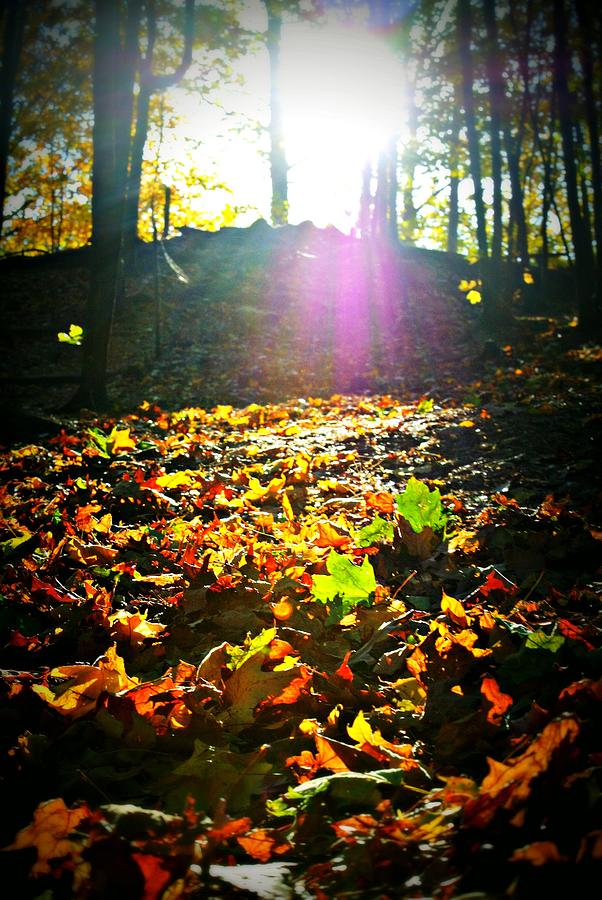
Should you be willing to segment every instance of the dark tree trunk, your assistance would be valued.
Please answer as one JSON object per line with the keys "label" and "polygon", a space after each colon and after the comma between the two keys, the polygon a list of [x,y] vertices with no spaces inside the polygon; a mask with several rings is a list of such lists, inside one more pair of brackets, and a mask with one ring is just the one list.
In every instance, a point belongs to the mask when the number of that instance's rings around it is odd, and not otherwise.
{"label": "dark tree trunk", "polygon": [[496,10],[495,0],[483,0],[483,7],[487,37],[486,64],[489,91],[491,158],[491,170],[493,186],[493,228],[491,246],[492,261],[499,263],[502,255],[502,162],[500,132],[501,128],[501,115],[505,99],[497,31]]}
{"label": "dark tree trunk", "polygon": [[95,0],[95,21],[93,83],[94,124],[93,129],[92,214],[92,247],[89,291],[85,325],[80,388],[70,406],[97,409],[107,408],[108,403],[106,380],[108,354],[120,257],[122,198],[118,193],[115,96],[122,93],[123,86],[115,84],[118,68],[120,49],[120,31],[119,0]]}
{"label": "dark tree trunk", "polygon": [[480,257],[485,260],[488,255],[488,245],[486,225],[485,207],[483,197],[480,148],[475,113],[472,54],[471,46],[472,26],[472,16],[470,4],[470,0],[458,0],[458,45],[460,57],[462,81],[462,94],[470,160],[470,170],[474,188],[474,198],[477,223],[477,241]]}
{"label": "dark tree trunk", "polygon": [[593,294],[591,273],[589,262],[591,246],[582,215],[579,199],[578,177],[576,163],[572,113],[569,89],[570,55],[567,37],[568,23],[564,0],[554,0],[554,85],[558,106],[558,116],[562,142],[565,182],[574,252],[578,301],[579,324],[581,330],[589,330],[598,326]]}
{"label": "dark tree trunk", "polygon": [[594,67],[590,42],[592,40],[593,24],[591,13],[591,5],[585,0],[577,0],[576,7],[580,33],[581,62],[583,71],[585,109],[589,141],[593,191],[593,199],[594,231],[596,243],[596,290],[598,307],[602,306],[602,170],[600,150],[600,133],[594,86]]}
{"label": "dark tree trunk", "polygon": [[[517,135],[513,138],[510,126],[511,115],[505,95],[503,101],[503,139],[511,187],[510,210],[510,217],[513,228],[509,228],[509,253],[519,259],[523,267],[528,267],[530,258],[529,249],[529,235],[524,206],[524,176],[521,172],[521,151],[525,120],[529,114],[536,116],[536,112],[531,99],[529,60],[533,14],[532,0],[527,0],[525,13],[526,21],[523,29],[519,29],[516,24],[517,9],[515,0],[510,1],[510,13],[515,39],[523,38],[517,49],[518,64],[523,84],[523,94],[522,109]],[[512,239],[516,227],[516,242]]]}
{"label": "dark tree trunk", "polygon": [[123,247],[124,259],[131,260],[139,237],[137,232],[144,153],[148,131],[151,93],[148,84],[143,81],[141,85],[137,100],[135,132],[132,141],[127,193],[125,202]]}
{"label": "dark tree trunk", "polygon": [[2,48],[2,67],[0,71],[0,238],[2,233],[5,215],[6,190],[11,136],[12,132],[15,85],[23,41],[27,9],[27,0],[9,0],[5,3]]}
{"label": "dark tree trunk", "polygon": [[270,164],[272,191],[271,213],[273,225],[287,224],[288,219],[288,166],[286,157],[280,94],[280,48],[282,21],[281,4],[268,0],[264,0],[268,19],[267,36],[267,46],[270,68]]}
{"label": "dark tree trunk", "polygon": [[384,238],[387,234],[387,210],[389,193],[388,186],[388,181],[389,169],[388,165],[387,152],[384,150],[379,153],[377,169],[377,184],[374,202],[374,210],[372,226],[372,233],[375,238]]}
{"label": "dark tree trunk", "polygon": [[119,0],[96,0],[93,75],[93,105],[94,109],[92,195],[92,247],[89,290],[86,315],[80,388],[68,406],[100,409],[108,407],[107,382],[107,363],[115,301],[119,281],[123,216],[131,132],[137,39],[140,19],[141,0],[128,0],[123,45],[121,41],[121,5]]}

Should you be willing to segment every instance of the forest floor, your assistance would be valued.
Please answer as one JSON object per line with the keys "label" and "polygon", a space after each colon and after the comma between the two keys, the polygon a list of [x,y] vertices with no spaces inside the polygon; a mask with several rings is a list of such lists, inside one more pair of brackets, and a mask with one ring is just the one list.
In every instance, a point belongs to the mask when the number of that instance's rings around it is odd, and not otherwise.
{"label": "forest floor", "polygon": [[[570,316],[523,317],[484,351],[476,314],[456,285],[471,273],[458,261],[417,254],[370,253],[333,235],[321,244],[231,245],[190,233],[167,246],[172,264],[162,263],[161,356],[154,357],[154,302],[148,278],[131,276],[116,321],[111,390],[118,402],[110,415],[53,416],[45,434],[17,430],[2,454],[0,745],[3,861],[22,897],[135,898],[225,897],[299,898],[513,898],[589,896],[602,867],[601,811],[602,586],[601,348],[571,339]],[[85,283],[81,270],[48,267],[7,273],[4,403],[49,415],[68,400],[73,384],[13,381],[13,376],[76,375],[79,349],[58,343],[55,333],[81,321]]]}

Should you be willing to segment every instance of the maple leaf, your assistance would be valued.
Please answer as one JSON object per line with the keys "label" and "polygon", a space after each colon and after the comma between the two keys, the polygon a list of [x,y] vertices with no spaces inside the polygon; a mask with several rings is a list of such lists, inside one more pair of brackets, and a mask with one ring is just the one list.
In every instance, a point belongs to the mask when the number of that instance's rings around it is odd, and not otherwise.
{"label": "maple leaf", "polygon": [[412,758],[412,745],[408,743],[404,744],[394,744],[383,738],[380,731],[372,728],[366,719],[361,709],[352,724],[347,727],[348,736],[365,752],[382,762],[387,761],[393,762],[402,769],[415,768],[419,765]]}
{"label": "maple leaf", "polygon": [[361,529],[358,533],[357,538],[357,544],[361,547],[371,546],[379,542],[392,542],[394,535],[394,528],[392,523],[377,515],[370,524]]}
{"label": "maple leaf", "polygon": [[70,838],[81,822],[90,817],[91,812],[88,806],[84,804],[71,810],[66,806],[63,799],[57,798],[41,803],[35,811],[32,823],[19,831],[13,843],[2,850],[19,850],[34,846],[37,852],[37,858],[31,869],[31,875],[36,876],[51,873],[50,861],[77,855],[81,849],[81,843]]}
{"label": "maple leaf", "polygon": [[152,623],[148,621],[146,613],[129,613],[124,610],[119,610],[116,614],[110,615],[108,619],[111,627],[110,633],[113,638],[120,640],[126,640],[133,646],[139,646],[147,639],[156,637],[164,631],[166,626],[159,623]]}
{"label": "maple leaf", "polygon": [[62,666],[52,669],[49,674],[51,678],[68,679],[54,691],[44,685],[34,685],[32,689],[55,710],[61,714],[78,718],[95,708],[98,698],[102,692],[114,694],[138,685],[138,680],[127,675],[122,658],[117,655],[114,644],[95,664]]}
{"label": "maple leaf", "polygon": [[411,476],[403,493],[395,496],[395,503],[397,511],[409,524],[415,533],[419,533],[427,527],[435,531],[443,528],[447,517],[444,512],[439,489],[435,488],[431,491],[426,484]]}
{"label": "maple leaf", "polygon": [[[196,797],[204,808],[213,809],[221,798],[225,798],[229,809],[236,812],[247,809],[252,797],[261,793],[265,777],[272,769],[272,764],[265,759],[265,747],[250,753],[238,753],[211,746],[195,738],[193,754],[185,762],[176,767],[166,780],[166,788],[173,791],[173,783],[177,784],[180,778],[190,788],[190,779],[194,780]],[[179,803],[179,794],[176,793]]]}
{"label": "maple leaf", "polygon": [[326,565],[329,575],[312,575],[312,594],[315,599],[323,603],[331,602],[336,598],[340,598],[342,609],[342,617],[348,613],[360,602],[367,602],[376,589],[376,580],[374,570],[367,557],[364,558],[361,566],[357,566],[347,557],[332,550],[329,555]]}
{"label": "maple leaf", "polygon": [[298,768],[297,779],[301,783],[310,779],[321,769],[327,769],[333,772],[343,772],[350,771],[350,766],[358,763],[359,757],[358,751],[346,744],[326,737],[316,732],[314,736],[316,747],[316,754],[306,750],[296,756],[292,756],[286,759],[285,765]]}
{"label": "maple leaf", "polygon": [[289,704],[297,699],[301,690],[310,679],[310,674],[304,666],[295,663],[285,670],[266,671],[262,668],[267,658],[267,652],[260,650],[240,664],[226,682],[222,697],[222,702],[225,709],[217,717],[229,731],[238,731],[243,729],[254,721],[256,708],[261,702],[265,705]]}
{"label": "maple leaf", "polygon": [[498,808],[512,809],[522,801],[526,800],[530,794],[532,781],[548,768],[555,752],[564,744],[574,743],[581,728],[576,719],[568,717],[550,722],[523,753],[507,764],[488,758],[490,771],[481,784],[480,796],[466,805],[466,816],[469,823],[477,827],[485,827],[494,817]]}
{"label": "maple leaf", "polygon": [[462,628],[467,628],[472,620],[467,615],[461,602],[454,598],[448,595],[443,591],[441,603],[441,610],[448,615],[451,620]]}
{"label": "maple leaf", "polygon": [[535,866],[540,866],[550,862],[560,862],[568,860],[566,856],[561,855],[556,844],[550,841],[537,841],[515,850],[510,860],[511,862],[522,861],[528,862]]}

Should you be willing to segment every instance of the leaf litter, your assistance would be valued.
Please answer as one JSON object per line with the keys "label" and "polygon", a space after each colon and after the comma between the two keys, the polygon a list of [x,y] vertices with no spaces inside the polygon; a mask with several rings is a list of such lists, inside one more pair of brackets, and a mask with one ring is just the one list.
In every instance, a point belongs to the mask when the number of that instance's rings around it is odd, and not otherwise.
{"label": "leaf litter", "polygon": [[[279,399],[274,389],[299,337],[295,316],[274,323],[275,371],[259,354],[255,373],[273,402],[248,402],[252,381],[234,379],[235,330],[219,369],[230,374],[230,401],[204,407],[147,401],[122,417],[90,417],[67,424],[52,438],[7,447],[2,455],[2,666],[0,689],[3,866],[23,897],[279,897],[514,897],[588,895],[602,859],[600,702],[602,695],[600,591],[601,490],[598,454],[600,423],[596,349],[560,351],[554,329],[508,344],[496,361],[476,367],[468,333],[428,381],[417,350],[398,377],[371,381],[367,394],[315,392],[297,400]],[[161,390],[170,400],[181,391],[172,365]],[[311,385],[328,389],[329,381],[317,362]],[[191,363],[183,355],[180,376],[189,380]]]}

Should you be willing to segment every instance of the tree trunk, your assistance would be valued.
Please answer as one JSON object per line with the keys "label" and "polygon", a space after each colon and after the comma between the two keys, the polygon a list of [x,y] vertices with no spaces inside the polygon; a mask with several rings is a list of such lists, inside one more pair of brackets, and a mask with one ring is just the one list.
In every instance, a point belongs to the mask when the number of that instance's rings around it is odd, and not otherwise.
{"label": "tree trunk", "polygon": [[596,290],[598,307],[602,306],[602,170],[600,150],[600,133],[594,88],[594,68],[590,43],[592,37],[593,25],[590,4],[584,0],[577,0],[576,7],[580,33],[581,62],[583,75],[586,119],[589,139],[593,192],[594,231],[596,243]]}
{"label": "tree trunk", "polygon": [[485,208],[483,197],[480,148],[476,124],[474,94],[473,89],[473,72],[471,42],[472,28],[472,15],[470,5],[470,0],[458,0],[458,44],[461,64],[462,84],[462,94],[470,158],[470,170],[474,188],[474,197],[477,226],[477,241],[480,259],[486,259],[488,255],[488,245],[486,225]]}
{"label": "tree trunk", "polygon": [[486,65],[489,93],[490,117],[491,168],[493,187],[493,229],[491,247],[492,261],[499,263],[502,255],[502,163],[500,134],[501,126],[501,114],[505,98],[498,42],[495,0],[483,0],[483,7],[487,37]]}
{"label": "tree trunk", "polygon": [[132,141],[127,193],[125,204],[123,246],[124,258],[131,261],[138,238],[138,222],[144,153],[148,131],[151,93],[148,84],[143,81],[137,98],[136,123],[135,131]]}
{"label": "tree trunk", "polygon": [[[448,157],[449,155],[450,188],[448,208],[448,219],[446,247],[448,253],[458,253],[458,232],[460,220],[459,199],[460,171],[460,146],[461,110],[462,102],[460,85],[454,79],[454,96],[452,105],[450,135]],[[459,68],[459,56],[457,47],[454,48],[452,59],[453,67],[456,72]]]}
{"label": "tree trunk", "polygon": [[128,3],[124,45],[120,39],[120,0],[96,0],[93,77],[93,104],[94,108],[92,194],[92,247],[89,290],[86,315],[80,387],[69,406],[102,409],[108,406],[107,383],[107,365],[116,293],[119,278],[123,215],[131,125],[135,69],[134,46],[137,39],[141,0],[132,0]]}
{"label": "tree trunk", "polygon": [[27,9],[27,0],[7,0],[5,8],[2,48],[2,67],[0,73],[0,238],[2,234],[5,215],[6,189],[8,170],[8,163],[13,121],[14,97],[16,80],[23,41]]}
{"label": "tree trunk", "polygon": [[360,198],[360,205],[358,219],[358,227],[361,237],[366,237],[370,232],[372,212],[371,214],[372,195],[371,192],[372,170],[372,164],[368,161],[364,166],[362,172],[362,186]]}
{"label": "tree trunk", "polygon": [[398,224],[397,201],[398,186],[397,169],[398,158],[397,151],[397,140],[394,135],[390,141],[388,152],[388,200],[387,205],[388,209],[387,213],[388,217],[388,237],[391,243],[397,245],[399,238]]}
{"label": "tree trunk", "polygon": [[124,217],[124,226],[123,249],[125,259],[131,259],[137,240],[137,231],[144,152],[148,131],[151,98],[153,94],[164,91],[181,80],[191,64],[194,34],[194,18],[195,0],[186,0],[183,30],[184,43],[181,61],[173,72],[159,75],[153,73],[154,52],[157,33],[157,18],[154,0],[146,0],[147,38],[146,54],[140,65],[140,90],[137,101],[135,133],[132,140]]}
{"label": "tree trunk", "polygon": [[285,225],[288,220],[288,166],[286,158],[282,114],[279,90],[280,72],[280,48],[282,21],[281,4],[268,0],[264,0],[268,19],[267,36],[267,46],[270,68],[270,164],[272,191],[271,212],[273,225]]}
{"label": "tree trunk", "polygon": [[591,249],[580,206],[577,169],[575,159],[575,151],[571,102],[569,90],[570,55],[567,38],[568,23],[564,0],[554,0],[554,84],[558,105],[558,116],[562,144],[566,190],[574,252],[578,301],[579,326],[581,330],[590,330],[598,325],[593,296],[591,273],[588,261]]}

